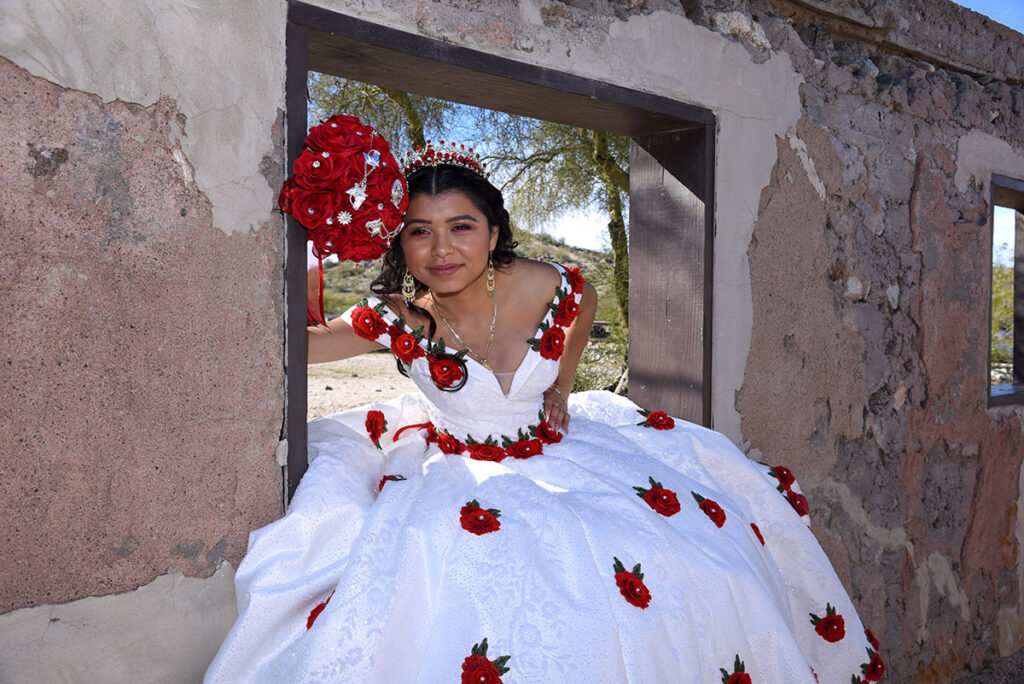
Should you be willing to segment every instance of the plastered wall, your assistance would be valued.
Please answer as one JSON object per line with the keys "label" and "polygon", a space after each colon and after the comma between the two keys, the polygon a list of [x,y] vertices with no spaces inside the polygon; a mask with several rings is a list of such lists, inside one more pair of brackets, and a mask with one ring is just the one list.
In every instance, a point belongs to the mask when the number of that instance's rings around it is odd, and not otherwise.
{"label": "plastered wall", "polygon": [[[697,0],[430,2],[321,0],[324,8],[468,47],[708,107],[718,118],[714,347],[715,425],[758,459],[792,467],[811,496],[815,529],[867,622],[881,638],[892,681],[940,681],[1022,645],[1020,482],[1024,420],[1020,411],[984,408],[986,184],[991,171],[1024,177],[1020,87],[1024,39],[940,0],[888,3]],[[285,2],[264,0],[239,11],[234,3],[109,5],[98,0],[7,3],[0,35],[3,121],[14,143],[0,150],[6,186],[0,190],[0,218],[13,238],[0,271],[2,330],[13,341],[0,368],[19,399],[0,408],[14,436],[0,435],[1,482],[6,544],[25,551],[0,574],[1,626],[37,624],[59,604],[124,592],[103,610],[134,610],[141,605],[137,586],[159,586],[175,573],[208,578],[222,559],[237,566],[248,531],[281,513],[279,446],[283,400],[282,223],[272,204],[283,170],[282,126]],[[187,663],[160,661],[162,681],[177,681]],[[106,657],[143,658],[127,644]],[[187,664],[193,673],[209,655],[200,649]],[[202,600],[230,607],[229,591]],[[51,645],[55,673],[65,663]]]}

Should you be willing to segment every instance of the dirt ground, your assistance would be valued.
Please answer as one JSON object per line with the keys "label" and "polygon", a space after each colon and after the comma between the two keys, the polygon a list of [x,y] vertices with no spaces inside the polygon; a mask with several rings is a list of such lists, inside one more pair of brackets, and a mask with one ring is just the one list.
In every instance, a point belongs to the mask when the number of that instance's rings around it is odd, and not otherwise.
{"label": "dirt ground", "polygon": [[414,383],[398,373],[393,356],[388,352],[367,354],[351,359],[329,363],[310,365],[308,369],[308,397],[307,420],[371,402],[389,399],[399,394],[415,390]]}

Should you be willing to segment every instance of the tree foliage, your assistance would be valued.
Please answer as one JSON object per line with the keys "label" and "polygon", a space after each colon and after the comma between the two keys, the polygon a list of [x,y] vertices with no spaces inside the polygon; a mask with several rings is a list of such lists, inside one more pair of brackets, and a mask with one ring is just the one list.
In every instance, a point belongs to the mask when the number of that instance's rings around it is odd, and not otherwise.
{"label": "tree foliage", "polygon": [[1010,381],[1007,372],[1001,372],[1006,365],[1012,364],[1014,331],[1013,321],[1014,307],[1014,270],[1012,266],[993,265],[992,284],[992,299],[990,364],[993,366],[992,379],[993,384]]}

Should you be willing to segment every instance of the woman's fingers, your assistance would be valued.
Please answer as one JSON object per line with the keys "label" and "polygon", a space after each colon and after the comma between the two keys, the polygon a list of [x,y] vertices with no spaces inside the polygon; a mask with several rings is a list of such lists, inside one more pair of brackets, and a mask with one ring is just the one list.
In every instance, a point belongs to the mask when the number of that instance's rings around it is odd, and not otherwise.
{"label": "woman's fingers", "polygon": [[567,432],[570,417],[567,407],[557,392],[549,391],[545,397],[545,414],[547,417],[547,422],[554,428],[561,432]]}

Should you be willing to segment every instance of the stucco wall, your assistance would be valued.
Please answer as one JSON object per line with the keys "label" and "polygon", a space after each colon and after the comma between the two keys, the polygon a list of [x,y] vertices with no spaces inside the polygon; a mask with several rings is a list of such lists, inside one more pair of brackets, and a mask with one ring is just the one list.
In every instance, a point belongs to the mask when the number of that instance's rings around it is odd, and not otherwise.
{"label": "stucco wall", "polygon": [[[425,36],[710,108],[718,118],[714,347],[715,425],[758,458],[792,466],[811,495],[816,531],[867,622],[881,637],[892,681],[937,680],[1022,645],[1022,526],[1017,517],[1024,414],[984,409],[986,186],[989,171],[1021,176],[1022,39],[942,0],[888,3],[693,0],[442,2],[320,0],[326,8]],[[281,512],[277,451],[283,402],[282,223],[272,209],[281,175],[285,2],[188,4],[26,1],[6,3],[0,38],[5,123],[16,135],[0,156],[7,185],[0,192],[4,230],[14,236],[0,272],[4,334],[13,341],[0,377],[25,397],[2,408],[15,436],[0,435],[4,515],[21,523],[4,535],[23,558],[6,562],[0,585],[5,610],[130,590],[173,571],[208,577],[221,557],[237,565],[248,532]],[[2,625],[35,624],[45,606],[0,616]],[[136,594],[124,594],[121,606],[139,606]],[[173,682],[175,663],[161,671]]]}
{"label": "stucco wall", "polygon": [[[283,222],[274,213],[274,190],[283,178],[283,5],[273,1],[239,13],[232,3],[25,2],[5,2],[0,27],[0,91],[4,139],[0,152],[0,219],[5,243],[0,255],[0,383],[5,389],[0,409],[0,513],[5,554],[0,573],[0,633],[16,638],[29,608],[133,590],[164,575],[209,578],[223,561],[238,565],[250,530],[280,516],[282,483],[277,457],[283,415]],[[53,624],[33,654],[21,648],[0,648],[0,680],[32,681],[14,673],[80,681],[68,667],[49,673],[39,663],[85,652],[137,662],[153,651],[131,645],[147,638],[172,644],[159,631],[176,624],[182,628],[184,653],[201,652],[211,637],[182,616],[154,611],[136,623],[132,605],[122,624],[149,625],[104,650],[68,648],[68,638],[102,632],[110,619],[78,613],[72,630]],[[219,592],[219,607],[231,609],[232,596]],[[167,659],[156,669],[181,667],[183,662]]]}

